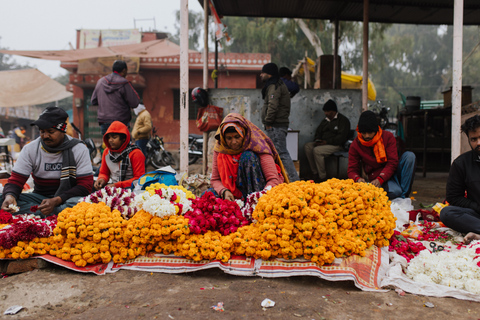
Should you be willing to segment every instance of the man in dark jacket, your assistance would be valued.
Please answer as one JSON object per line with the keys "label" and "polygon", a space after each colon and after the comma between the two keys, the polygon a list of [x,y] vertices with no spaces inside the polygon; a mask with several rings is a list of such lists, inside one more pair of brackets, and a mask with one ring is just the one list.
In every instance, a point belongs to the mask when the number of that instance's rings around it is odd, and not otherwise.
{"label": "man in dark jacket", "polygon": [[128,72],[126,61],[116,60],[113,65],[111,74],[101,78],[97,83],[91,98],[92,105],[98,105],[98,120],[103,136],[106,132],[108,128],[113,121],[119,121],[130,127],[131,113],[131,109],[136,108],[140,101],[139,96],[129,81],[125,78]]}
{"label": "man in dark jacket", "polygon": [[279,75],[281,79],[282,79],[290,93],[290,97],[292,98],[300,91],[300,87],[299,86],[292,78],[292,71],[286,67],[281,67],[279,70]]}
{"label": "man in dark jacket", "polygon": [[[381,187],[387,192],[387,196],[391,199],[400,197],[405,198],[409,196],[413,182],[415,170],[415,155],[409,151],[403,153],[400,159],[398,159],[396,140],[393,134],[388,131],[384,131],[379,127],[376,115],[371,111],[364,111],[360,116],[357,128],[358,135],[354,140],[349,149],[348,168],[348,178],[352,179],[356,182],[369,182],[377,187]],[[367,181],[362,176],[362,166],[366,175]]]}
{"label": "man in dark jacket", "polygon": [[273,63],[268,63],[263,66],[260,75],[261,79],[265,84],[262,90],[262,97],[264,101],[262,112],[262,122],[264,125],[267,136],[271,139],[280,157],[284,167],[289,177],[290,182],[298,181],[299,177],[286,146],[286,139],[289,123],[289,117],[291,104],[290,101],[290,94],[284,82],[280,79],[277,65]]}
{"label": "man in dark jacket", "polygon": [[338,112],[336,103],[330,99],[323,105],[323,110],[326,116],[317,128],[314,141],[306,143],[304,148],[315,182],[321,182],[326,180],[325,158],[336,152],[344,150],[344,146],[347,140],[350,129],[350,121],[343,115]]}
{"label": "man in dark jacket", "polygon": [[460,130],[466,134],[472,150],[465,153],[456,158],[452,164],[450,170],[446,190],[446,199],[450,206],[444,207],[440,213],[440,220],[447,226],[461,233],[467,233],[464,241],[468,243],[473,240],[480,240],[480,116],[476,115],[466,120]]}

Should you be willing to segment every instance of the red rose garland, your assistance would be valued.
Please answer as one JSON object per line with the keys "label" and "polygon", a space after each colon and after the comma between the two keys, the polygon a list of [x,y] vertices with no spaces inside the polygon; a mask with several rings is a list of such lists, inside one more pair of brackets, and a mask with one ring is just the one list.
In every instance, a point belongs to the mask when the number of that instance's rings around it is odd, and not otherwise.
{"label": "red rose garland", "polygon": [[216,198],[214,194],[210,192],[206,192],[202,197],[192,200],[192,210],[185,213],[185,217],[189,219],[189,227],[191,232],[197,234],[202,234],[208,231],[218,231],[223,235],[227,235],[236,231],[239,227],[250,224],[249,222],[243,215],[237,203],[232,201]]}

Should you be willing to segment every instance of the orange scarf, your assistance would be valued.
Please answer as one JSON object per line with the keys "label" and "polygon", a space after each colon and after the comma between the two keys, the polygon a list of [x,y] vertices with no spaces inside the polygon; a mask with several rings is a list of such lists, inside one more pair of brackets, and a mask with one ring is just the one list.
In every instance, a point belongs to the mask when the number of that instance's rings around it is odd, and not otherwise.
{"label": "orange scarf", "polygon": [[228,190],[230,190],[236,199],[241,199],[243,196],[241,192],[236,185],[239,161],[241,153],[236,155],[231,155],[219,153],[217,159],[217,166],[220,177],[223,184]]}
{"label": "orange scarf", "polygon": [[387,158],[384,144],[382,136],[383,131],[379,126],[378,130],[379,129],[373,139],[369,141],[365,141],[362,136],[357,127],[358,136],[357,136],[361,144],[368,147],[372,147],[373,145],[373,149],[376,159],[377,163],[383,163],[387,162]]}

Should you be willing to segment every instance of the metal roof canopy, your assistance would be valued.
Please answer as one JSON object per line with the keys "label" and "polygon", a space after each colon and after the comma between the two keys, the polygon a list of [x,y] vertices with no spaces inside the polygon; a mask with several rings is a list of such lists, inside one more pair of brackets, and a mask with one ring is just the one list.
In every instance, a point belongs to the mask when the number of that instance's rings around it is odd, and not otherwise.
{"label": "metal roof canopy", "polygon": [[[349,21],[363,21],[363,12],[364,0],[260,0],[211,0],[220,16],[237,16],[283,18],[295,18]],[[446,24],[453,25],[454,5],[454,0],[369,0],[369,22],[412,24],[432,24],[437,25]],[[464,12],[463,25],[480,25],[480,0],[464,0]],[[198,0],[202,6],[204,0]]]}
{"label": "metal roof canopy", "polygon": [[[236,16],[259,17],[318,19],[341,21],[363,21],[364,54],[363,61],[363,74],[368,76],[368,24],[372,22],[410,24],[428,24],[439,25],[446,24],[454,26],[453,40],[452,89],[452,126],[451,163],[460,153],[460,133],[462,82],[463,25],[480,25],[480,1],[476,0],[295,0],[198,0],[204,9],[208,1],[212,2],[217,12],[220,16]],[[367,82],[364,82],[362,91],[362,105],[366,110],[367,100]]]}

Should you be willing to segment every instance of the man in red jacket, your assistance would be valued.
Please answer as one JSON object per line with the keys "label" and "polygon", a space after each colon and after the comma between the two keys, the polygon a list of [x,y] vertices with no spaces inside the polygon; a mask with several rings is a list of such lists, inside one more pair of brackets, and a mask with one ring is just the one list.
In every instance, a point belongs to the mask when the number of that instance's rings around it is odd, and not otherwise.
{"label": "man in red jacket", "polygon": [[[379,127],[376,115],[371,111],[365,111],[360,116],[357,128],[358,135],[349,148],[348,177],[356,182],[369,182],[377,187],[381,187],[386,191],[389,198],[392,199],[400,197],[405,198],[409,196],[413,182],[416,164],[415,163],[415,155],[408,151],[403,153],[399,160],[397,152],[396,140],[392,132],[384,131]],[[366,180],[362,175],[362,166],[366,176]]]}

